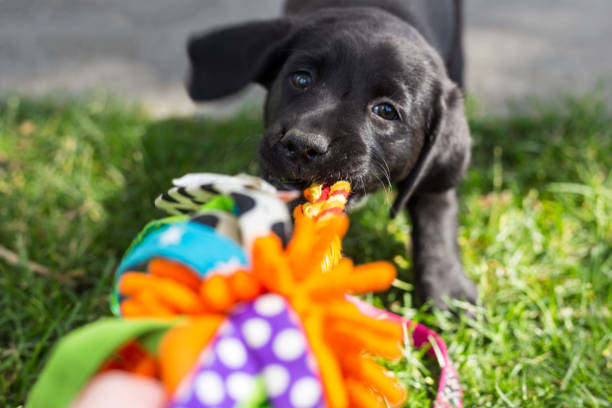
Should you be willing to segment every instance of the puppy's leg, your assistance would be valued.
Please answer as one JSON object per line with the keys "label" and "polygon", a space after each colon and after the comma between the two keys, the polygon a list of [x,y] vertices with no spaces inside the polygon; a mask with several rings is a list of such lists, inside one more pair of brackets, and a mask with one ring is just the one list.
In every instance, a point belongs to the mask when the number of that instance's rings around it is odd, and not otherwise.
{"label": "puppy's leg", "polygon": [[414,195],[408,203],[408,208],[412,221],[413,254],[416,289],[422,300],[432,300],[436,306],[442,309],[448,308],[444,301],[446,297],[462,299],[475,303],[477,299],[477,290],[475,285],[465,274],[460,258],[457,240],[457,200],[455,188],[441,193],[422,193]]}

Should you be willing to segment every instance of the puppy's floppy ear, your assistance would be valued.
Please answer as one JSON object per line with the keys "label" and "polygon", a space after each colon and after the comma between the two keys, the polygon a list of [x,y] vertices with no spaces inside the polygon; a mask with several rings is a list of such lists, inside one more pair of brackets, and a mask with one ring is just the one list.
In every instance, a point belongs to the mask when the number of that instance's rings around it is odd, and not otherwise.
{"label": "puppy's floppy ear", "polygon": [[293,19],[283,18],[268,21],[254,22],[232,26],[203,34],[192,36],[188,41],[187,49],[191,68],[187,86],[189,95],[196,101],[208,100],[228,95],[236,92],[251,82],[257,82],[265,86],[269,85],[285,58],[286,45],[292,36],[294,26]]}
{"label": "puppy's floppy ear", "polygon": [[425,126],[424,143],[418,158],[417,162],[407,177],[398,184],[398,193],[391,209],[391,217],[395,217],[400,210],[405,206],[415,191],[424,192],[441,192],[454,187],[459,183],[468,166],[470,158],[470,135],[464,111],[462,94],[459,88],[449,80],[444,80],[433,87],[434,106],[430,113]]}

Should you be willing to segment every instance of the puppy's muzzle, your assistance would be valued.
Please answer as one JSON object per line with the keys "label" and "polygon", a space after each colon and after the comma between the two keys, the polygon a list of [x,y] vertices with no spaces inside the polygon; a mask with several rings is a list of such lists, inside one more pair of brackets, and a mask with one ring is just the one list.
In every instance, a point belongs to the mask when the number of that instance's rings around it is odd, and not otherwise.
{"label": "puppy's muzzle", "polygon": [[305,132],[295,129],[290,129],[280,140],[281,148],[282,152],[288,160],[300,165],[305,166],[323,161],[329,153],[329,141],[322,135],[314,133]]}

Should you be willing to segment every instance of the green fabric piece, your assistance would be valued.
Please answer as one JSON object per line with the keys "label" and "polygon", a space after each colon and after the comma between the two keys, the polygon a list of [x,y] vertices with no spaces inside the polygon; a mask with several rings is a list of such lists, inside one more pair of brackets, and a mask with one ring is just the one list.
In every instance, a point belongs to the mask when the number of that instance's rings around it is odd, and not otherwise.
{"label": "green fabric piece", "polygon": [[106,318],[75,330],[59,341],[52,353],[38,380],[32,389],[25,407],[30,408],[67,408],[71,402],[75,399],[100,367],[114,351],[130,341],[144,336],[166,331],[175,325],[179,321],[139,320],[135,321],[112,318]]}
{"label": "green fabric piece", "polygon": [[118,287],[119,286],[115,283],[112,288],[111,293],[109,296],[110,311],[114,316],[119,317],[121,316],[120,309]]}
{"label": "green fabric piece", "polygon": [[124,257],[131,252],[134,247],[144,240],[144,238],[154,231],[169,224],[171,224],[189,219],[189,216],[185,215],[176,215],[154,220],[149,222],[145,226],[138,234],[135,239],[133,239],[128,248],[125,252]]}
{"label": "green fabric piece", "polygon": [[[145,334],[139,337],[138,340],[139,345],[143,347],[147,352],[155,356],[159,356],[159,346],[162,339],[166,332],[165,330],[157,330],[152,332]],[[184,320],[183,318],[179,320]]]}
{"label": "green fabric piece", "polygon": [[236,214],[235,202],[231,197],[224,195],[217,195],[200,207],[200,211],[207,210],[211,209],[224,211],[232,214]]}
{"label": "green fabric piece", "polygon": [[250,397],[245,401],[239,404],[237,408],[271,408],[271,405],[268,399],[262,377],[258,376],[254,391]]}

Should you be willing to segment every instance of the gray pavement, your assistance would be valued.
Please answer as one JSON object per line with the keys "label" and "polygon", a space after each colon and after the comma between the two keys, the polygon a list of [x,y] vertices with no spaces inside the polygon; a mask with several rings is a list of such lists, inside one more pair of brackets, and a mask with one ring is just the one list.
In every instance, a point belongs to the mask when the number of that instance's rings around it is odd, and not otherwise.
{"label": "gray pavement", "polygon": [[[185,40],[190,33],[223,24],[280,15],[281,0],[0,0],[0,95],[12,92],[37,95],[54,92],[78,93],[96,91],[112,94],[129,101],[141,102],[155,113],[163,115],[198,111],[227,112],[245,101],[245,96],[220,105],[194,106],[183,91],[183,80],[186,69]],[[594,90],[600,80],[609,82],[603,94],[612,102],[612,45],[611,0],[467,0],[467,82],[469,90],[476,95],[487,110],[503,111],[508,100],[520,101],[529,96],[554,97],[563,92],[576,93]],[[246,100],[258,100],[264,92],[256,90],[247,93]]]}

